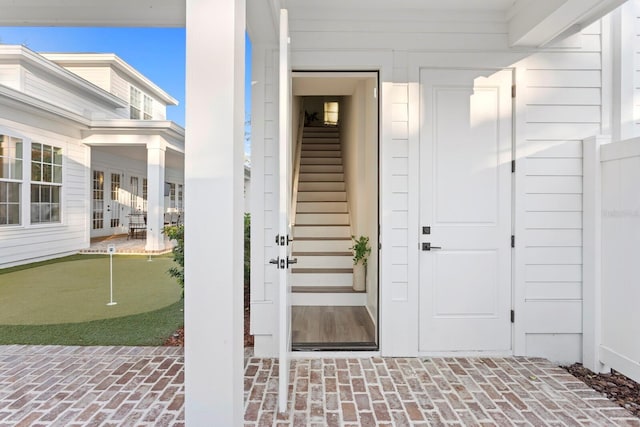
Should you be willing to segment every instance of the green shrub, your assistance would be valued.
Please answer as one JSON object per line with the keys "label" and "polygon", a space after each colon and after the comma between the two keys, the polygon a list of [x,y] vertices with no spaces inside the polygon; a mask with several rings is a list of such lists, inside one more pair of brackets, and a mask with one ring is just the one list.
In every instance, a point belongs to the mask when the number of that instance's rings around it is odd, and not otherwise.
{"label": "green shrub", "polygon": [[250,223],[251,221],[249,213],[245,213],[244,216],[244,281],[245,287],[249,286],[250,280]]}
{"label": "green shrub", "polygon": [[172,250],[174,262],[178,263],[178,267],[171,267],[168,271],[169,275],[177,279],[178,283],[182,288],[184,293],[184,225],[180,225],[176,226],[166,226],[164,229],[164,233],[172,240],[176,240],[177,242],[176,246]]}

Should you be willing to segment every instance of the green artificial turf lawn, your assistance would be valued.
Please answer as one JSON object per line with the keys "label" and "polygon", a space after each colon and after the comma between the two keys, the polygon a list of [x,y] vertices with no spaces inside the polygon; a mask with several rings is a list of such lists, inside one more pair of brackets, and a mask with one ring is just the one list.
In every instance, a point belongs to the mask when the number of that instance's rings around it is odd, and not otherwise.
{"label": "green artificial turf lawn", "polygon": [[161,309],[145,313],[117,318],[92,321],[88,322],[50,325],[0,325],[0,345],[13,344],[38,345],[105,345],[128,346],[161,346],[165,340],[183,324],[183,301],[182,300]]}
{"label": "green artificial turf lawn", "polygon": [[113,256],[113,277],[114,299],[118,305],[108,306],[109,298],[109,255],[101,256],[75,256],[19,268],[0,270],[0,325],[46,325],[84,322],[102,319],[116,318],[154,311],[170,305],[180,300],[181,290],[176,281],[167,274],[167,270],[174,265],[170,257],[165,256],[155,257],[150,263],[145,256]]}

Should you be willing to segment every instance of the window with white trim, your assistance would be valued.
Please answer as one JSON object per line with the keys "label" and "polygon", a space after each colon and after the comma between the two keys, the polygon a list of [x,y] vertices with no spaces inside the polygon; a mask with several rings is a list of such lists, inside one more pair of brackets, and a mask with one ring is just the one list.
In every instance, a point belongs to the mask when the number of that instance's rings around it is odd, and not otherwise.
{"label": "window with white trim", "polygon": [[143,178],[142,187],[143,207],[143,211],[147,213],[147,209],[148,189],[148,182],[147,178]]}
{"label": "window with white trim", "polygon": [[184,210],[183,197],[183,186],[182,184],[178,184],[177,189],[177,207],[179,211],[183,211]]}
{"label": "window with white trim", "polygon": [[130,88],[130,118],[138,120],[141,119],[141,110],[140,106],[142,94],[140,90],[132,86]]}
{"label": "window with white trim", "polygon": [[61,200],[63,168],[62,161],[62,149],[54,146],[38,143],[32,143],[31,148],[32,157],[31,162],[31,224],[48,223],[57,223],[61,222]]}
{"label": "window with white trim", "polygon": [[21,208],[20,197],[22,185],[23,173],[23,166],[22,162],[23,154],[23,143],[22,139],[13,137],[6,135],[0,135],[0,226],[9,225],[20,225],[21,221]]}
{"label": "window with white trim", "polygon": [[153,99],[149,96],[141,91],[137,88],[133,86],[130,86],[130,118],[138,120],[149,120],[153,119]]}
{"label": "window with white trim", "polygon": [[169,193],[170,205],[169,207],[173,210],[175,210],[176,206],[176,184],[174,183],[169,183]]}

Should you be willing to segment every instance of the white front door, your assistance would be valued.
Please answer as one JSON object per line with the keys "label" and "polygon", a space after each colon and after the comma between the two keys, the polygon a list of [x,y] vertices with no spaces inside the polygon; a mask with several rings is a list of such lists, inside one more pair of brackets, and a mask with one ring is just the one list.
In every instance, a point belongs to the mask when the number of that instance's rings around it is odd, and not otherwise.
{"label": "white front door", "polygon": [[511,220],[512,100],[511,96],[512,74],[511,70],[426,70],[421,70],[420,189],[420,227],[419,348],[420,352],[509,352],[511,348]]}
{"label": "white front door", "polygon": [[289,242],[289,238],[292,234],[291,229],[290,210],[292,186],[291,123],[291,73],[289,61],[289,46],[288,15],[286,9],[282,9],[280,15],[280,39],[279,48],[280,52],[279,69],[279,219],[279,234],[277,238],[279,247],[278,257],[279,281],[279,394],[279,408],[281,412],[286,411],[287,406],[291,344],[291,307],[290,268],[289,264],[292,246]]}

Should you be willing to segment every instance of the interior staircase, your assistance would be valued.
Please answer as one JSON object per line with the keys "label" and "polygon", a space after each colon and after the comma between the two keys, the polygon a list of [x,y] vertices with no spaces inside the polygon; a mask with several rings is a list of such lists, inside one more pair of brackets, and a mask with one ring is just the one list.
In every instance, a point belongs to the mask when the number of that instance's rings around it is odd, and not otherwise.
{"label": "interior staircase", "polygon": [[364,305],[366,296],[364,292],[355,292],[352,288],[353,267],[351,245],[351,228],[345,184],[342,153],[338,127],[304,127],[303,132],[297,192],[295,223],[293,230],[294,236],[292,251],[298,262],[292,270],[292,305]]}

